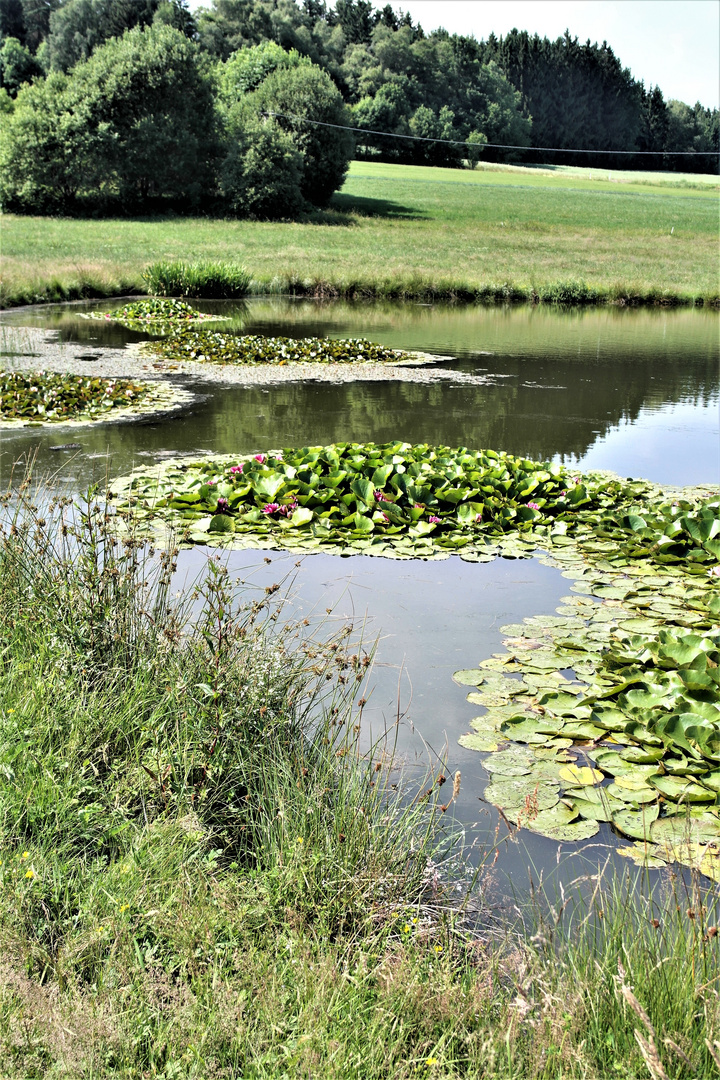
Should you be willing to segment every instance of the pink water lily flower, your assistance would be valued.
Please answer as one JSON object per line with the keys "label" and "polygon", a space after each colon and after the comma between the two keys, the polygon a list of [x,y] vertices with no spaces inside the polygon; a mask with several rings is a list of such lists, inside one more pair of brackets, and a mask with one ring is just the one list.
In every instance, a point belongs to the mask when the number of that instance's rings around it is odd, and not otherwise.
{"label": "pink water lily flower", "polygon": [[438,523],[440,523],[440,517],[432,515],[434,516],[428,516],[428,522],[433,524]]}
{"label": "pink water lily flower", "polygon": [[381,490],[377,489],[374,492],[374,498],[378,501],[386,501],[384,502],[390,501],[384,493]]}
{"label": "pink water lily flower", "polygon": [[271,514],[275,513],[280,510],[280,505],[276,503],[271,503],[266,505],[262,508],[262,512],[266,514]]}
{"label": "pink water lily flower", "polygon": [[264,463],[266,459],[264,454],[258,454],[254,456],[254,460],[258,461],[260,463]]}
{"label": "pink water lily flower", "polygon": [[534,510],[540,510],[540,505],[534,502],[529,502],[525,505],[530,508]]}
{"label": "pink water lily flower", "polygon": [[243,465],[241,463],[240,465],[232,466],[229,471],[234,474],[242,473],[243,469]]}

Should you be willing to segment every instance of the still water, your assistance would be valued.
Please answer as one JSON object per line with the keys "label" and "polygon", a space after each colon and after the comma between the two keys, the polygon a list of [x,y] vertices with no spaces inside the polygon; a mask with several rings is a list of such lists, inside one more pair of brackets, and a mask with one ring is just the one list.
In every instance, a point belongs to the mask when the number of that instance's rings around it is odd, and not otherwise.
{"label": "still water", "polygon": [[[483,385],[424,385],[393,381],[336,385],[307,381],[267,387],[232,387],[176,377],[197,396],[179,418],[5,434],[0,452],[0,478],[7,481],[13,461],[37,448],[39,467],[55,471],[74,488],[174,454],[193,452],[244,453],[275,447],[343,441],[406,441],[496,449],[585,468],[604,468],[670,485],[717,484],[720,477],[720,317],[711,311],[597,309],[563,312],[548,309],[337,303],[267,298],[196,306],[232,316],[222,328],[247,333],[365,337],[391,347],[422,350],[447,357],[443,366],[485,376]],[[571,583],[534,559],[471,566],[454,557],[444,562],[398,562],[363,557],[307,556],[296,569],[297,557],[274,553],[268,566],[262,553],[247,551],[228,556],[233,573],[262,587],[295,573],[286,608],[289,617],[323,615],[332,607],[331,624],[366,620],[364,638],[379,641],[370,705],[365,714],[375,734],[398,721],[398,752],[411,770],[437,752],[464,775],[456,816],[466,827],[467,842],[482,846],[498,824],[495,812],[479,800],[487,779],[480,755],[456,745],[476,711],[451,675],[502,649],[500,626],[533,614],[552,613]],[[566,844],[557,870],[558,845],[525,833],[522,844],[503,844],[495,873],[499,889],[524,888],[529,870],[571,877],[612,849],[612,833],[607,825],[580,855]],[[83,305],[59,305],[4,314],[2,322],[57,330],[67,348],[91,357],[93,345],[121,347],[143,335],[78,318]],[[201,571],[206,552],[198,548],[181,556],[179,575],[192,577]],[[81,447],[70,454],[49,448],[71,440]]]}

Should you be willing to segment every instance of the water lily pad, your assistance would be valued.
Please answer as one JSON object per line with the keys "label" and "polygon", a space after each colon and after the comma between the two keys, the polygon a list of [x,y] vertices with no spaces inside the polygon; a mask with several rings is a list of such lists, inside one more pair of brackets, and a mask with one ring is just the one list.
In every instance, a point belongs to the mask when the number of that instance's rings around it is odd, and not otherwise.
{"label": "water lily pad", "polygon": [[470,733],[460,736],[458,741],[461,746],[467,749],[485,752],[492,752],[498,750],[499,743],[488,735],[480,733]]}
{"label": "water lily pad", "polygon": [[599,803],[577,797],[572,797],[572,804],[580,816],[588,820],[593,820],[601,822],[608,822],[612,821],[612,811],[609,807]]}
{"label": "water lily pad", "polygon": [[454,681],[462,685],[467,685],[478,686],[482,685],[485,680],[485,672],[479,669],[466,669],[454,672],[453,676]]}
{"label": "water lily pad", "polygon": [[489,756],[483,763],[487,771],[505,776],[519,776],[531,773],[533,763],[527,752],[518,748],[513,748],[497,752]]}
{"label": "water lily pad", "polygon": [[647,786],[636,788],[619,787],[617,781],[607,786],[607,790],[612,796],[632,805],[638,805],[653,802],[657,799],[657,789]]}
{"label": "water lily pad", "polygon": [[714,802],[716,798],[715,793],[700,785],[682,777],[658,774],[652,774],[647,779],[647,783],[661,793],[672,800],[692,803],[697,802]]}
{"label": "water lily pad", "polygon": [[600,783],[604,779],[604,775],[600,770],[585,766],[579,766],[573,764],[563,767],[560,771],[560,778],[569,784],[579,786],[587,786]]}
{"label": "water lily pad", "polygon": [[670,847],[690,843],[711,843],[720,842],[720,821],[712,815],[704,815],[698,818],[687,815],[678,815],[670,817],[663,817],[654,822],[652,829],[652,839],[656,842]]}
{"label": "water lily pad", "polygon": [[542,811],[533,818],[527,821],[527,827],[533,831],[548,838],[561,842],[569,841],[574,842],[588,839],[595,835],[599,829],[598,821],[585,819],[577,820],[578,816],[577,811],[561,802],[547,810]]}
{"label": "water lily pad", "polygon": [[510,779],[500,776],[491,783],[486,786],[484,793],[485,800],[505,810],[513,808],[524,808],[527,804],[538,811],[545,810],[555,806],[559,799],[559,787],[547,781],[537,780],[531,776]]}
{"label": "water lily pad", "polygon": [[641,840],[649,840],[651,836],[651,827],[659,815],[659,806],[654,802],[638,811],[623,810],[613,813],[612,822],[618,830],[627,836]]}
{"label": "water lily pad", "polygon": [[641,842],[631,845],[617,848],[617,854],[629,859],[637,865],[641,867],[645,867],[655,869],[661,869],[667,866],[666,860],[661,857],[659,849],[655,845]]}
{"label": "water lily pad", "polygon": [[529,719],[524,719],[518,723],[511,720],[505,721],[501,726],[501,733],[508,739],[518,742],[535,745],[546,744],[549,740],[549,736],[537,730],[533,720]]}

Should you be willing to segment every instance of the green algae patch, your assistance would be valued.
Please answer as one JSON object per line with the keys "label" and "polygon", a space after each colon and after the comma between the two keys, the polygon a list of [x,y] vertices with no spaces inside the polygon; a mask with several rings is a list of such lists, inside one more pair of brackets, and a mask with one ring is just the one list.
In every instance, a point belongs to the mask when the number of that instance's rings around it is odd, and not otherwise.
{"label": "green algae patch", "polygon": [[365,339],[349,339],[268,337],[257,335],[238,335],[207,330],[196,330],[184,326],[159,340],[146,343],[143,347],[146,352],[167,359],[226,365],[284,365],[294,363],[333,364],[370,363],[397,363],[418,359],[411,354],[383,347]]}
{"label": "green algae patch", "polygon": [[40,371],[36,372],[0,372],[0,427],[64,423],[82,424],[168,409],[191,397],[189,393],[178,390],[167,383],[88,377]]}

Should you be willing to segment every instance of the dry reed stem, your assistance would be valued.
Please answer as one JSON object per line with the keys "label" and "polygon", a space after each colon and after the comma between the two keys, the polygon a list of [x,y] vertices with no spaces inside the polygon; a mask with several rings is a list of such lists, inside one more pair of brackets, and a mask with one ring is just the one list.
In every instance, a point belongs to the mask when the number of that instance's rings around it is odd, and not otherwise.
{"label": "dry reed stem", "polygon": [[671,1049],[679,1059],[691,1069],[693,1068],[693,1064],[690,1059],[674,1040],[669,1037],[665,1037],[663,1040],[664,1045]]}
{"label": "dry reed stem", "polygon": [[653,1080],[670,1080],[661,1062],[657,1049],[653,1040],[651,1039],[646,1040],[637,1028],[634,1035],[640,1049],[641,1053]]}
{"label": "dry reed stem", "polygon": [[720,1069],[720,1043],[716,1039],[713,1044],[709,1039],[705,1038],[705,1044],[719,1071]]}
{"label": "dry reed stem", "polygon": [[[618,968],[621,994],[627,1003],[642,1022],[648,1033],[647,1039],[639,1030],[635,1029],[634,1036],[646,1065],[653,1080],[670,1080],[663,1066],[656,1044],[657,1040],[656,1032],[646,1011],[625,981],[626,974],[622,963],[618,960]],[[682,1051],[670,1040],[666,1040],[681,1057],[685,1057]]]}

